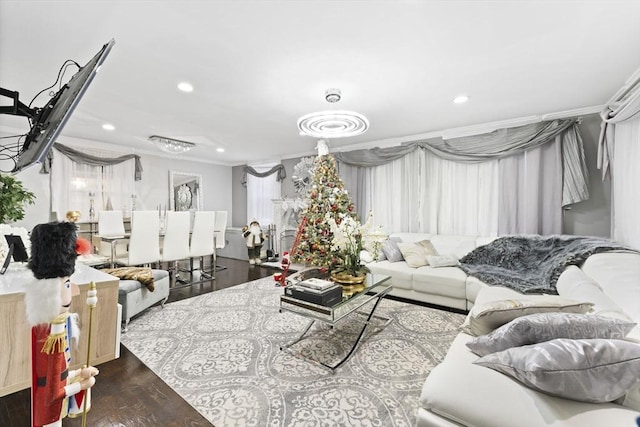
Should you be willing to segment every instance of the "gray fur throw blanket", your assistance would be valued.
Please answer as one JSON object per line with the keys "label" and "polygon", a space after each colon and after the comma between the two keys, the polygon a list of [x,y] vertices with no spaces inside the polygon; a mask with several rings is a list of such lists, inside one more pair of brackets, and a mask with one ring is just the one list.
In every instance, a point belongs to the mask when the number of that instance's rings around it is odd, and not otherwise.
{"label": "gray fur throw blanket", "polygon": [[579,265],[591,255],[600,252],[619,250],[636,251],[627,247],[621,246],[610,240],[590,237],[556,236],[507,236],[499,238],[488,244],[476,248],[461,259],[459,266],[464,272],[479,279],[488,285],[495,286],[505,286],[524,294],[557,294],[556,283],[558,278],[565,268],[570,265]]}

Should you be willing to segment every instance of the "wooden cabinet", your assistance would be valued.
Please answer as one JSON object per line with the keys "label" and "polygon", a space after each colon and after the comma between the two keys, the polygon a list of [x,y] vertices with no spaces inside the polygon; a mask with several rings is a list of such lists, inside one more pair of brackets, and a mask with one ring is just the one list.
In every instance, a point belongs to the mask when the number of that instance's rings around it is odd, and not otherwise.
{"label": "wooden cabinet", "polygon": [[[97,287],[98,302],[94,312],[91,345],[91,365],[97,365],[115,359],[119,347],[118,291],[119,279],[90,267],[77,264],[76,271],[72,277],[72,281],[80,286],[80,295],[74,298],[70,311],[79,314],[81,333],[78,348],[72,351],[72,369],[81,367],[86,361],[88,342],[89,308],[85,302],[91,281],[95,282]],[[22,288],[20,278],[25,273],[10,269],[0,279],[0,349],[0,397],[30,387],[31,375],[30,329],[26,319]]]}

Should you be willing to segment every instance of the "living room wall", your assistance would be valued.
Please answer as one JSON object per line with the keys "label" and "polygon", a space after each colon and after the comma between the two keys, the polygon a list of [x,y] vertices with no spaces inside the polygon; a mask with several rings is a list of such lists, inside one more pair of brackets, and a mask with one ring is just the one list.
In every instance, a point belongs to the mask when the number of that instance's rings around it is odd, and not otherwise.
{"label": "living room wall", "polygon": [[[601,119],[596,113],[584,117],[579,127],[584,144],[585,158],[589,175],[589,183],[590,199],[572,206],[565,210],[563,214],[563,233],[577,235],[587,235],[605,237],[610,237],[610,180],[602,181],[600,172],[597,168],[597,148]],[[233,226],[240,227],[246,224],[246,201],[247,195],[246,188],[240,184],[242,177],[244,165],[233,167]],[[295,198],[295,190],[291,179],[294,166],[300,161],[299,157],[295,158],[282,160],[287,176],[282,185],[281,193],[283,198]]]}
{"label": "living room wall", "polygon": [[[227,210],[232,217],[232,168],[228,166],[197,162],[174,157],[155,156],[150,154],[140,154],[142,166],[142,181],[135,181],[136,203],[136,210],[150,210],[157,209],[158,205],[166,205],[169,209],[169,171],[171,170],[202,175],[203,210]],[[49,175],[39,174],[40,166],[36,165],[21,172],[16,175],[23,183],[27,189],[35,193],[36,197],[36,204],[25,208],[25,219],[14,224],[30,230],[34,225],[52,220],[50,212],[51,192],[49,185]],[[70,138],[60,138],[59,142],[80,150],[84,147],[100,148],[124,154],[121,147],[117,148],[106,144],[96,143]],[[80,221],[88,220],[89,205],[82,213]],[[53,191],[65,191],[65,189],[53,189]]]}

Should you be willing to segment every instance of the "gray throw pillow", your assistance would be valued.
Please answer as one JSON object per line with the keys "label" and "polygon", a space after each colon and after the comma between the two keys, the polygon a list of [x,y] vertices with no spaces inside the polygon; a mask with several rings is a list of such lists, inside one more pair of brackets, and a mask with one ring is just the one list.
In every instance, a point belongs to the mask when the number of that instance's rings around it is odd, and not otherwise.
{"label": "gray throw pillow", "polygon": [[573,400],[596,403],[611,402],[623,396],[640,382],[640,344],[622,340],[595,339],[575,340],[561,338],[527,346],[513,348],[484,356],[473,363],[490,368],[513,378],[530,388],[556,396]]}
{"label": "gray throw pillow", "polygon": [[552,312],[548,313],[538,313],[519,317],[486,335],[479,336],[466,343],[467,347],[476,354],[480,356],[502,351],[509,348],[548,341],[559,338],[578,339],[623,339],[634,327],[635,323],[609,317],[594,315],[573,313]]}
{"label": "gray throw pillow", "polygon": [[399,248],[397,243],[401,242],[401,239],[398,237],[391,237],[385,241],[382,246],[382,252],[386,258],[390,262],[396,262],[403,261],[402,253]]}

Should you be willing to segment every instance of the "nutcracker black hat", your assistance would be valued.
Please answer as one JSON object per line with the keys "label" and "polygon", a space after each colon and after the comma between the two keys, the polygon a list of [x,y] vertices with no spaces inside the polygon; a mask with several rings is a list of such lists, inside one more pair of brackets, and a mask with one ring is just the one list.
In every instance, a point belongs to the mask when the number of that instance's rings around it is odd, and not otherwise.
{"label": "nutcracker black hat", "polygon": [[75,264],[77,257],[77,237],[76,224],[69,222],[52,222],[43,224],[36,225],[31,232],[31,258],[28,265],[37,279],[47,279],[63,277],[72,275],[75,269]]}

